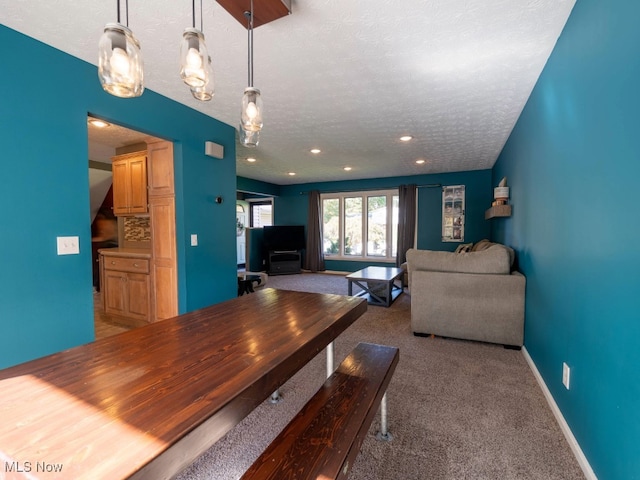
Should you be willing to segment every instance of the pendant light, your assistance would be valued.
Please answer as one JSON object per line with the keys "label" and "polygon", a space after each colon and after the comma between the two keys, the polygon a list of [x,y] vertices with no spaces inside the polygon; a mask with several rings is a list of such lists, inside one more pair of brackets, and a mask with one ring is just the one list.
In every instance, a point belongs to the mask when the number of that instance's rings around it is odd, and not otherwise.
{"label": "pendant light", "polygon": [[[195,0],[192,0],[192,16],[193,20],[191,28],[186,28],[183,33],[183,38],[181,44],[181,63],[180,76],[187,85],[192,88],[201,88],[206,86],[209,80],[209,70],[208,55],[203,32],[195,28]],[[201,25],[202,23],[202,0],[201,2]]]}
{"label": "pendant light", "polygon": [[247,147],[256,147],[259,142],[259,137],[260,131],[249,131],[244,129],[241,124],[239,134],[241,144]]}
{"label": "pendant light", "polygon": [[245,89],[242,101],[240,129],[240,140],[243,145],[250,147],[254,147],[258,145],[259,139],[259,133],[263,126],[263,105],[259,89],[253,87],[253,0],[250,0],[250,11],[245,13],[248,23],[247,27],[248,33],[248,82],[249,86]]}
{"label": "pendant light", "polygon": [[117,23],[107,23],[99,42],[99,52],[98,73],[103,89],[114,96],[125,98],[138,97],[144,92],[143,80],[143,62],[139,42],[128,27],[128,0],[126,0],[126,10],[127,26],[120,24],[120,0],[117,0]]}
{"label": "pendant light", "polygon": [[207,71],[208,78],[207,83],[201,87],[191,87],[191,92],[193,97],[201,101],[209,101],[213,98],[214,94],[214,88],[213,71],[211,62],[211,58],[212,57],[208,56],[207,68],[208,72]]}

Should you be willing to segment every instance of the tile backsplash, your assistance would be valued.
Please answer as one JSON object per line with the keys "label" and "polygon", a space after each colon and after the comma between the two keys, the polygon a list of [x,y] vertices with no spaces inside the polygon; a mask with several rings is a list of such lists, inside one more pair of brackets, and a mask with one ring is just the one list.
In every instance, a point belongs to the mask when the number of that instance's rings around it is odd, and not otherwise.
{"label": "tile backsplash", "polygon": [[124,240],[129,243],[134,242],[150,242],[151,238],[150,217],[128,217],[124,217]]}

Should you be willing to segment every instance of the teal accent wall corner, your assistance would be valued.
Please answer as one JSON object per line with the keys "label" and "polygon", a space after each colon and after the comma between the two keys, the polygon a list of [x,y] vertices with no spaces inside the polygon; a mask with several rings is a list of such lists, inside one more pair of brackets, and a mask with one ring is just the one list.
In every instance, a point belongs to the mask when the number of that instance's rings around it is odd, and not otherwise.
{"label": "teal accent wall corner", "polygon": [[[89,203],[87,114],[92,114],[118,124],[175,142],[176,224],[178,256],[179,303],[182,312],[234,297],[236,292],[234,207],[235,191],[235,129],[148,90],[138,99],[119,99],[103,92],[94,66],[0,25],[0,59],[15,72],[20,72],[19,82],[5,71],[0,77],[0,90],[4,92],[0,117],[0,137],[3,147],[0,198],[6,206],[0,230],[3,246],[0,256],[0,331],[5,341],[0,354],[0,369],[94,340]],[[80,236],[80,255],[56,256],[56,236]],[[224,160],[213,160],[204,156],[204,143],[208,140],[224,145],[226,154]],[[186,247],[188,233],[200,233],[200,247]],[[220,206],[211,201],[217,194],[228,200]],[[46,83],[41,75],[47,71]]]}
{"label": "teal accent wall corner", "polygon": [[[640,55],[639,3],[631,0],[578,0],[549,60],[493,171],[493,184],[506,175],[511,189],[512,217],[492,224],[494,238],[517,248],[520,268],[527,277],[525,333],[525,345],[597,477],[609,480],[640,479],[640,415],[637,402],[640,397],[640,347],[640,318],[638,296],[640,289],[640,251],[634,241],[640,234],[637,210],[637,182],[640,177],[640,142],[638,134]],[[562,385],[562,362],[571,366],[570,391]]]}

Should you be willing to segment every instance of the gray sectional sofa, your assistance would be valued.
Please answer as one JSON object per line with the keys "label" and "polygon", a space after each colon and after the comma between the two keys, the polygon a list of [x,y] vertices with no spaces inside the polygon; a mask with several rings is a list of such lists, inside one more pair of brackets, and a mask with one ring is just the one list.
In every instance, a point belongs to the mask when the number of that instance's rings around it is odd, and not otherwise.
{"label": "gray sectional sofa", "polygon": [[514,251],[509,247],[484,240],[458,253],[411,249],[407,253],[408,285],[411,296],[411,327],[415,335],[433,335],[501,344],[512,347],[523,346],[525,287],[525,277],[513,269]]}

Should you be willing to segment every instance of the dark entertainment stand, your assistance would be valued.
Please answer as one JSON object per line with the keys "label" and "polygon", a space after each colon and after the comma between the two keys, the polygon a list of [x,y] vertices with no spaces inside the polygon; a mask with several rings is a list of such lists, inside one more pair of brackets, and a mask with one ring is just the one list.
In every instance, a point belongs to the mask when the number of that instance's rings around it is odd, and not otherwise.
{"label": "dark entertainment stand", "polygon": [[268,251],[268,269],[267,273],[270,275],[293,274],[301,273],[301,252],[296,250],[294,251]]}

